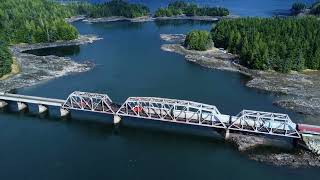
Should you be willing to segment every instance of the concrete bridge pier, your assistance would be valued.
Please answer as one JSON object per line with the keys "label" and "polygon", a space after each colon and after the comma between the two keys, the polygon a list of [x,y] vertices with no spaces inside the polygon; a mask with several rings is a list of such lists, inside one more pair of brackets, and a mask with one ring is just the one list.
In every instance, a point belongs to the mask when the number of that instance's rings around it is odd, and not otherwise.
{"label": "concrete bridge pier", "polygon": [[26,103],[21,102],[17,102],[18,110],[19,111],[21,111],[27,108],[28,107]]}
{"label": "concrete bridge pier", "polygon": [[0,101],[0,108],[3,108],[8,105],[8,103],[4,101]]}
{"label": "concrete bridge pier", "polygon": [[230,130],[228,129],[226,129],[225,134],[225,140],[228,140],[230,137]]}
{"label": "concrete bridge pier", "polygon": [[39,104],[38,106],[38,110],[39,114],[41,114],[47,111],[48,109],[48,107],[44,105]]}
{"label": "concrete bridge pier", "polygon": [[69,111],[69,110],[62,108],[60,108],[60,113],[61,117],[63,117],[68,116],[70,112]]}
{"label": "concrete bridge pier", "polygon": [[114,115],[113,122],[115,124],[119,124],[121,121],[121,117],[117,115]]}

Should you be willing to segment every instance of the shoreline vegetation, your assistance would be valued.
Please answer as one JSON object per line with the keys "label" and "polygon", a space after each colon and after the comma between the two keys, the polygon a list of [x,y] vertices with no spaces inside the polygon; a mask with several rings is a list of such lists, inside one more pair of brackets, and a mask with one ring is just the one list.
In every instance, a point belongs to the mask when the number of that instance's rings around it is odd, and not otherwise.
{"label": "shoreline vegetation", "polygon": [[219,7],[207,7],[209,6],[204,7],[200,7],[196,4],[192,3],[188,3],[183,1],[176,1],[169,3],[167,7],[165,8],[160,8],[156,11],[154,16],[157,17],[168,17],[179,16],[184,15],[188,17],[197,16],[204,16],[217,17],[228,16],[229,14],[229,10],[225,8]]}
{"label": "shoreline vegetation", "polygon": [[1,77],[0,78],[1,81],[4,80],[8,79],[14,76],[15,75],[19,74],[21,72],[19,63],[17,61],[15,57],[13,57],[12,60],[11,68],[11,72],[10,72],[6,74],[5,74]]}
{"label": "shoreline vegetation", "polygon": [[103,18],[115,16],[129,18],[136,18],[140,17],[147,16],[151,13],[148,7],[144,5],[140,4],[129,3],[129,2],[122,0],[112,0],[107,2],[97,4],[93,4],[85,2],[75,3],[70,3],[65,6],[69,9],[72,10],[75,15],[83,15],[89,18]]}

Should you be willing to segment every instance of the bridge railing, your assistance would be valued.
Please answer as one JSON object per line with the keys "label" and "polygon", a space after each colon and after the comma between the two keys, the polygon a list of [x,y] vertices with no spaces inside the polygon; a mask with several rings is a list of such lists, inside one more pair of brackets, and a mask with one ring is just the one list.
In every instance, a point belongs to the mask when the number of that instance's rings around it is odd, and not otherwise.
{"label": "bridge railing", "polygon": [[224,121],[220,117],[221,114],[215,106],[200,103],[189,101],[162,98],[148,97],[129,97],[117,112],[117,115],[134,117],[147,119],[151,119],[165,121],[197,125],[213,127],[220,128],[225,128],[227,127]]}

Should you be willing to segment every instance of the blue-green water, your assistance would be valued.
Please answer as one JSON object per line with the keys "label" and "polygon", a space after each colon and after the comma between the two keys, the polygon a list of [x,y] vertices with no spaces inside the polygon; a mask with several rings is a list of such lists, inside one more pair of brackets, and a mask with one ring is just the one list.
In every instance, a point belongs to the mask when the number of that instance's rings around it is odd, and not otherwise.
{"label": "blue-green water", "polygon": [[[277,167],[254,161],[248,159],[245,154],[239,152],[231,145],[212,137],[213,132],[209,129],[196,129],[188,127],[174,126],[128,118],[118,127],[108,124],[112,121],[112,116],[102,115],[98,116],[82,113],[73,113],[72,119],[65,121],[55,118],[53,113],[47,117],[39,117],[35,115],[4,112],[0,114],[0,179],[80,179],[212,179],[272,179],[276,180],[315,179],[319,176],[319,168],[297,169],[292,169],[285,167]],[[141,23],[132,23],[124,22],[87,24],[79,22],[74,24],[79,30],[81,34],[96,34],[104,39],[93,44],[70,48],[61,48],[44,50],[34,53],[65,55],[71,57],[77,61],[85,61],[90,60],[96,64],[93,70],[83,73],[75,74],[51,80],[32,87],[18,89],[17,93],[59,98],[66,98],[68,94],[75,90],[79,90],[106,93],[116,102],[122,102],[129,96],[154,96],[192,100],[216,105],[221,112],[234,115],[244,108],[251,109],[289,113],[294,121],[304,121],[300,115],[273,106],[272,102],[276,97],[272,94],[245,87],[245,83],[248,79],[241,74],[208,69],[186,62],[182,56],[172,53],[161,51],[160,46],[165,42],[160,39],[160,33],[185,33],[193,29],[210,29],[211,24],[188,21],[177,21],[161,24],[153,22]]]}

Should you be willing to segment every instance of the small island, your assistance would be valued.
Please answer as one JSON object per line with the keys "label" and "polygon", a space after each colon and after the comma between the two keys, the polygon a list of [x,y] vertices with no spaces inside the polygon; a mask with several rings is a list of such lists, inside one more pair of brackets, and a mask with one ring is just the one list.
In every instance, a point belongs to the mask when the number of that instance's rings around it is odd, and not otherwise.
{"label": "small island", "polygon": [[75,3],[71,3],[67,5],[69,8],[73,10],[76,15],[84,15],[88,18],[103,18],[116,16],[120,17],[129,18],[137,18],[149,15],[150,11],[148,7],[144,5],[140,4],[132,4],[126,1],[122,0],[110,0],[112,1],[97,4],[93,4],[85,2]]}
{"label": "small island", "polygon": [[155,13],[155,17],[165,17],[182,16],[184,15],[189,17],[196,16],[210,16],[215,17],[220,16],[218,17],[230,15],[229,14],[229,10],[225,8],[219,7],[199,7],[197,4],[189,3],[182,1],[174,1],[176,2],[169,3],[167,7],[165,8],[159,8]]}

